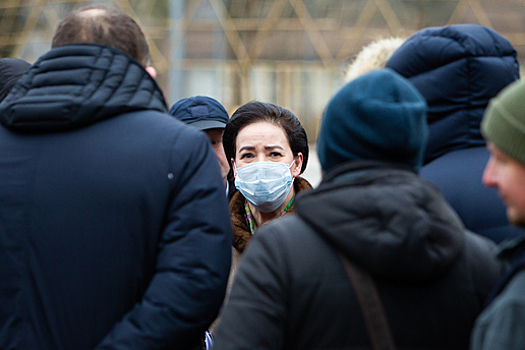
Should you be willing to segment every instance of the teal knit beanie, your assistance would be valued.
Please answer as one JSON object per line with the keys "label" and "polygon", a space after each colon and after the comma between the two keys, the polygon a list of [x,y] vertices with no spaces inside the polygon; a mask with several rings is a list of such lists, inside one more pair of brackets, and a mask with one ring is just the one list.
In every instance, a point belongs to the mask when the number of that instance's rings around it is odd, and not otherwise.
{"label": "teal knit beanie", "polygon": [[388,162],[405,164],[417,172],[421,166],[428,135],[426,116],[427,105],[424,99],[414,87],[404,78],[390,69],[379,69],[362,76],[348,83],[332,98],[326,109],[317,141],[317,150],[322,169],[326,172],[338,165],[353,160],[376,160]]}
{"label": "teal knit beanie", "polygon": [[513,83],[501,91],[496,97],[492,99],[487,108],[481,126],[482,135],[499,149],[512,158],[525,165],[525,81],[518,81]]}

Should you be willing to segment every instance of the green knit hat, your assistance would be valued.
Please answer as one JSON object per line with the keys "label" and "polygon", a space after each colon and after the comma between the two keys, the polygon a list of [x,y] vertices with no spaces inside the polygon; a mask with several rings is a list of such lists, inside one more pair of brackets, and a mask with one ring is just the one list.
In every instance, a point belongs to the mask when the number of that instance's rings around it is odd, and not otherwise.
{"label": "green knit hat", "polygon": [[484,137],[507,155],[525,165],[525,81],[518,81],[513,83],[500,92],[496,97],[492,99],[487,108],[481,126],[481,130]]}

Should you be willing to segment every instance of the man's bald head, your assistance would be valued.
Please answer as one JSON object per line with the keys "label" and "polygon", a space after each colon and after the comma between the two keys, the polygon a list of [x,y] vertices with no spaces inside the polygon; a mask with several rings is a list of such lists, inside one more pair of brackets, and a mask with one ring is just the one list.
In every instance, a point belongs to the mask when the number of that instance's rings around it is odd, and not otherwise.
{"label": "man's bald head", "polygon": [[147,42],[143,33],[135,21],[125,13],[114,8],[98,7],[85,7],[70,13],[60,22],[53,38],[52,43],[53,48],[67,44],[80,43],[91,43],[109,46],[116,48],[128,54],[144,66],[147,65],[149,57],[149,50]]}

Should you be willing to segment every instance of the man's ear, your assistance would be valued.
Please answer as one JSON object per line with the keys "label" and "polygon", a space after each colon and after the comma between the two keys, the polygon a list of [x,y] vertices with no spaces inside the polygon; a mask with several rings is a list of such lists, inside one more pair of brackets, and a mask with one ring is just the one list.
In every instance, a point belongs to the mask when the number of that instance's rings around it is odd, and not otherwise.
{"label": "man's ear", "polygon": [[145,67],[145,69],[150,75],[153,79],[156,79],[157,75],[157,72],[155,68],[151,66],[147,66],[149,67]]}

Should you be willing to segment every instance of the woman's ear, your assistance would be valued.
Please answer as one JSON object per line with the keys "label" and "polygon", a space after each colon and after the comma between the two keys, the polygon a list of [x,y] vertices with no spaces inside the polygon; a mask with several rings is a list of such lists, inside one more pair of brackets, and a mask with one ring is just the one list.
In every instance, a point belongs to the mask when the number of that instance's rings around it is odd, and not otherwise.
{"label": "woman's ear", "polygon": [[231,163],[231,167],[233,174],[235,180],[237,173],[235,165],[235,162],[233,158],[232,157],[230,161]]}
{"label": "woman's ear", "polygon": [[299,151],[296,157],[295,156],[295,161],[292,173],[293,178],[294,177],[296,177],[300,175],[303,162],[303,154],[300,152]]}

